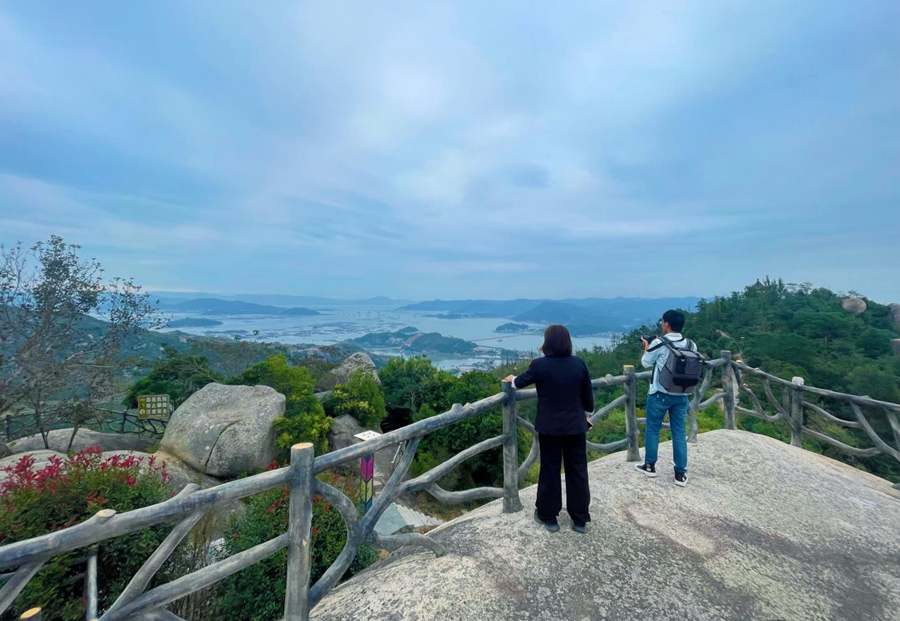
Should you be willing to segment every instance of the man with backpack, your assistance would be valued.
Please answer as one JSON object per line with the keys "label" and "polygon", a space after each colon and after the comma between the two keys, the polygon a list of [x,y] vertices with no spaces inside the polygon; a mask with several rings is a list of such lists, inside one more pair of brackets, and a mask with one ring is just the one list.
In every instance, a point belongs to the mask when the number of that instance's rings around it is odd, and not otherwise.
{"label": "man with backpack", "polygon": [[703,368],[703,361],[694,343],[680,334],[685,321],[684,314],[675,310],[667,310],[661,319],[662,335],[655,338],[642,338],[644,352],[641,362],[644,367],[653,369],[646,407],[646,421],[644,437],[645,451],[644,462],[635,467],[651,479],[657,477],[656,467],[660,430],[665,416],[668,411],[674,454],[675,485],[686,487],[687,449],[685,423],[689,405],[689,395],[699,382]]}

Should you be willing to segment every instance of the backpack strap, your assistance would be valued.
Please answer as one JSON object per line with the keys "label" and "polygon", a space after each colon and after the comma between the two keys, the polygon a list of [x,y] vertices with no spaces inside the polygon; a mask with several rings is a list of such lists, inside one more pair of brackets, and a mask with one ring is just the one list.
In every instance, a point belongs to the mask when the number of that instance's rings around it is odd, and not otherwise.
{"label": "backpack strap", "polygon": [[651,349],[655,349],[661,346],[666,346],[679,357],[685,357],[681,349],[674,346],[674,343],[682,342],[686,340],[684,336],[680,339],[673,341],[667,338],[663,335],[660,339],[661,341],[660,345]]}
{"label": "backpack strap", "polygon": [[668,344],[679,342],[681,342],[686,339],[683,336],[680,340],[672,341],[666,338],[664,334],[661,336],[657,336],[654,338],[660,341],[660,343],[654,346],[648,348],[648,352],[656,350]]}

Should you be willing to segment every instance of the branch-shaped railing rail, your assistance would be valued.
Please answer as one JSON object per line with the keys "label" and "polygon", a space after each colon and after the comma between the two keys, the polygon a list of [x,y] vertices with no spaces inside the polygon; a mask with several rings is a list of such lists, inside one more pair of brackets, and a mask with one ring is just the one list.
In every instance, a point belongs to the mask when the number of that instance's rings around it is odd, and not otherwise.
{"label": "branch-shaped railing rail", "polygon": [[[312,444],[294,445],[289,466],[202,490],[190,484],[171,500],[121,514],[104,509],[82,524],[0,548],[0,571],[10,571],[0,592],[0,614],[7,609],[28,582],[50,558],[81,548],[89,548],[86,575],[86,620],[98,614],[96,546],[104,540],[132,533],[166,522],[179,522],[100,619],[106,621],[132,618],[139,613],[171,621],[178,619],[164,608],[167,604],[208,586],[287,547],[288,557],[284,620],[307,620],[310,609],[342,578],[363,543],[391,551],[406,546],[420,546],[439,555],[447,553],[442,543],[418,533],[382,536],[373,529],[384,511],[403,493],[426,491],[442,503],[452,504],[501,497],[504,512],[520,511],[519,482],[540,457],[534,425],[517,413],[517,402],[537,399],[536,389],[516,390],[505,382],[500,393],[466,405],[455,404],[449,411],[338,451],[315,457]],[[699,386],[689,403],[688,441],[697,441],[697,412],[721,400],[726,429],[736,429],[736,414],[754,416],[770,422],[788,421],[793,443],[799,446],[802,434],[821,440],[855,457],[885,453],[900,460],[900,405],[791,383],[732,359],[730,351],[722,351],[722,357],[708,362]],[[290,487],[289,531],[275,538],[147,591],[152,578],[196,523],[216,506],[285,485]],[[481,441],[421,475],[405,480],[421,440],[431,432],[503,406],[503,429],[501,435]],[[394,445],[403,445],[400,461],[369,510],[360,516],[353,501],[337,489],[317,479],[315,475]],[[605,452],[626,449],[626,460],[639,461],[639,433],[646,419],[637,417],[638,383],[650,380],[650,374],[625,365],[621,376],[608,375],[591,381],[595,391],[616,388],[623,391],[589,415],[593,423],[604,420],[615,410],[625,411],[624,437],[607,443],[588,442],[589,449]],[[315,494],[328,500],[339,511],[348,532],[344,549],[317,582],[310,585],[312,499]],[[439,481],[469,458],[502,447],[504,487],[487,487],[458,491],[441,488]],[[875,446],[866,448],[851,447],[804,424],[804,413],[863,432]],[[874,406],[883,410],[897,449],[876,432],[861,408]],[[852,410],[854,420],[841,418],[805,398],[804,394],[839,400]],[[533,434],[530,452],[520,464],[518,455],[519,427]],[[751,376],[762,388],[771,415],[747,380]],[[747,394],[753,407],[738,406],[738,394]],[[713,391],[714,373],[721,368],[721,388]],[[780,398],[774,394],[773,384],[781,388]]]}

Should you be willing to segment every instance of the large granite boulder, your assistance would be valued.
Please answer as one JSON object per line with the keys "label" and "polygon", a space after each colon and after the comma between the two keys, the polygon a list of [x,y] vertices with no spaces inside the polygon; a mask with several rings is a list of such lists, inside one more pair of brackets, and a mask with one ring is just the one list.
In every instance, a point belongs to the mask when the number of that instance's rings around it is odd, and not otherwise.
{"label": "large granite boulder", "polygon": [[360,442],[354,435],[367,430],[352,416],[348,415],[342,415],[333,419],[332,425],[328,432],[328,437],[329,445],[332,450],[339,450]]}
{"label": "large granite boulder", "polygon": [[[88,447],[99,446],[102,451],[144,451],[149,447],[157,442],[158,438],[150,436],[135,434],[102,433],[83,428],[78,431],[72,444],[72,451],[76,453]],[[35,451],[44,450],[45,446],[41,434],[34,434],[9,443],[9,448],[13,454]],[[63,453],[67,452],[72,433],[71,429],[50,430],[48,437],[48,442],[51,450]]]}
{"label": "large granite boulder", "polygon": [[357,352],[345,359],[339,366],[325,374],[316,384],[316,390],[321,391],[328,391],[333,389],[336,384],[346,384],[349,380],[350,376],[357,370],[361,370],[378,380],[378,376],[376,366],[370,357],[366,354],[362,352]]}
{"label": "large granite boulder", "polygon": [[900,328],[900,304],[896,303],[892,303],[888,305],[891,317],[893,322],[896,327]]}
{"label": "large granite boulder", "polygon": [[854,315],[859,315],[863,313],[867,310],[867,305],[864,299],[858,298],[845,298],[841,303],[843,310]]}
{"label": "large granite boulder", "polygon": [[262,469],[275,458],[273,421],[285,413],[285,397],[268,386],[228,386],[212,382],[192,395],[171,416],[159,450],[177,458],[191,468],[203,474],[218,478],[231,478]]}
{"label": "large granite boulder", "polygon": [[592,620],[601,621],[768,619],[856,621],[863,619],[900,620],[900,493],[887,481],[831,459],[758,434],[721,430],[702,434],[690,447],[689,480],[686,488],[675,487],[670,466],[672,443],[661,443],[659,464],[666,464],[658,479],[646,479],[619,451],[588,464],[593,519],[584,536],[571,531],[565,510],[560,516],[561,532],[550,534],[532,520],[535,486],[520,491],[523,510],[504,515],[500,499],[434,529],[427,536],[446,546],[447,554],[440,557],[416,547],[402,550],[335,588],[310,612],[313,620],[391,619]]}

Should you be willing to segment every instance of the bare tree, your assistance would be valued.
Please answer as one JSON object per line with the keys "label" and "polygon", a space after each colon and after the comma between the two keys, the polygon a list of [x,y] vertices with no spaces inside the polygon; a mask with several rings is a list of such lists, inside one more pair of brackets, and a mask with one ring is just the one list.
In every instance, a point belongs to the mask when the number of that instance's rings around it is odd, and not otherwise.
{"label": "bare tree", "polygon": [[61,237],[53,236],[48,242],[40,242],[26,249],[21,243],[9,248],[0,245],[0,412],[20,403],[29,405],[48,449],[48,434],[53,425],[60,422],[74,424],[73,438],[79,427],[96,416],[100,405],[112,397],[121,363],[124,339],[144,329],[161,326],[160,314],[131,279],[116,278],[104,282],[104,270],[95,258],[84,260],[79,257],[80,246],[65,243]]}

